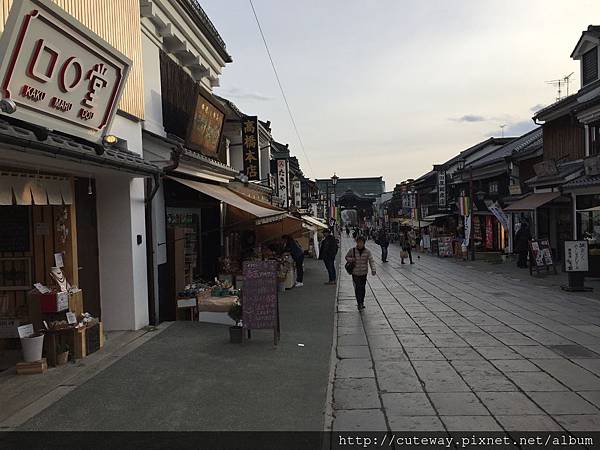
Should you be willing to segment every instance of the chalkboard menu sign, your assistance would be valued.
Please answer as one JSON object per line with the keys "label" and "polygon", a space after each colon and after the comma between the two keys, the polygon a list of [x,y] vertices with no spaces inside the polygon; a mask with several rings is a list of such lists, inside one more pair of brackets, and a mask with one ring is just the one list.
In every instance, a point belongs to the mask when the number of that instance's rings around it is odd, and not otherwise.
{"label": "chalkboard menu sign", "polygon": [[545,240],[538,240],[540,241],[532,240],[531,243],[531,250],[533,257],[533,261],[537,267],[542,267],[549,266],[553,265],[552,255],[549,242],[546,238]]}
{"label": "chalkboard menu sign", "polygon": [[580,241],[565,241],[565,267],[567,272],[586,272],[589,270],[588,251],[588,243],[585,239]]}
{"label": "chalkboard menu sign", "polygon": [[277,261],[247,261],[243,263],[243,270],[244,282],[242,292],[243,327],[249,330],[258,329],[273,329],[275,334],[275,343],[277,343],[279,320],[277,279],[278,265]]}
{"label": "chalkboard menu sign", "polygon": [[0,216],[0,252],[28,252],[30,248],[29,212],[29,208],[25,206],[3,206]]}
{"label": "chalkboard menu sign", "polygon": [[539,240],[533,240],[529,241],[530,257],[530,273],[531,275],[534,268],[539,275],[539,268],[546,268],[547,272],[551,267],[556,275],[556,267],[553,262],[551,246],[548,239],[543,239]]}
{"label": "chalkboard menu sign", "polygon": [[443,257],[450,257],[453,255],[452,246],[452,237],[440,237],[438,240],[438,245],[439,249],[438,252],[438,256]]}

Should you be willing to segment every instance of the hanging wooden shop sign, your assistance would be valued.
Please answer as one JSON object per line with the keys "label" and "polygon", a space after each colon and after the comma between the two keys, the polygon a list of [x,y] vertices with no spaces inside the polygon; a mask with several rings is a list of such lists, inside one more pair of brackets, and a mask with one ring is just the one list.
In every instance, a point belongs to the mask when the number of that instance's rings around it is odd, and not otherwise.
{"label": "hanging wooden shop sign", "polygon": [[243,160],[243,167],[244,173],[248,178],[248,180],[260,180],[259,167],[259,145],[258,122],[258,116],[248,116],[242,120],[242,138]]}

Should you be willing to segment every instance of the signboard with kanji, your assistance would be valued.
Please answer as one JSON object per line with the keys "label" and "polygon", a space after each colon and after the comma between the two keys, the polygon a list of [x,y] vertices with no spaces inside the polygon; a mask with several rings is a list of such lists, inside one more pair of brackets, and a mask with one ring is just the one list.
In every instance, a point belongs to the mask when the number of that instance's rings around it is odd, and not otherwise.
{"label": "signboard with kanji", "polygon": [[288,207],[288,179],[287,162],[285,159],[277,160],[277,186],[279,197],[282,200],[284,207]]}
{"label": "signboard with kanji", "polygon": [[440,207],[444,207],[447,205],[446,192],[446,172],[444,171],[439,171],[438,174],[438,200],[439,200],[438,204]]}
{"label": "signboard with kanji", "polygon": [[579,241],[565,241],[565,268],[567,272],[586,272],[589,270],[588,247],[588,242],[584,239]]}
{"label": "signboard with kanji", "polygon": [[225,114],[200,94],[198,95],[195,107],[188,130],[186,146],[203,154],[208,156],[215,157],[218,155]]}
{"label": "signboard with kanji", "polygon": [[93,33],[51,1],[45,0],[21,0],[13,4],[7,24],[0,41],[0,98],[12,100],[18,106],[12,117],[99,143],[109,128],[113,118],[132,63],[130,59]]}
{"label": "signboard with kanji", "polygon": [[248,116],[242,120],[242,138],[243,160],[243,169],[244,173],[248,178],[248,180],[260,180],[259,165],[259,141],[258,116]]}

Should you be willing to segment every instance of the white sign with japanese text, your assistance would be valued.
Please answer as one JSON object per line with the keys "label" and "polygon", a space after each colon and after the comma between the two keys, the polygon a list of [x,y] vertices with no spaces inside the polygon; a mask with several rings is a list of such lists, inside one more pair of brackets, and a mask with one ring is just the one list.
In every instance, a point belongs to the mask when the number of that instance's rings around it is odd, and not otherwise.
{"label": "white sign with japanese text", "polygon": [[281,159],[277,161],[277,185],[279,197],[283,202],[284,207],[288,207],[288,181],[287,164],[287,160]]}
{"label": "white sign with japanese text", "polygon": [[589,270],[588,243],[585,239],[580,241],[565,241],[565,268],[567,272],[586,272]]}
{"label": "white sign with japanese text", "polygon": [[438,203],[440,207],[445,207],[447,202],[446,199],[446,172],[444,171],[439,171],[438,174],[438,198],[439,202]]}
{"label": "white sign with japanese text", "polygon": [[293,180],[294,200],[294,205],[299,208],[303,207],[302,206],[301,189],[301,181],[299,180],[295,180],[294,182]]}
{"label": "white sign with japanese text", "polygon": [[105,135],[113,119],[132,61],[107,43],[49,0],[21,0],[13,3],[6,27],[0,41],[0,97],[14,101],[18,109],[10,116],[29,122],[97,142]]}

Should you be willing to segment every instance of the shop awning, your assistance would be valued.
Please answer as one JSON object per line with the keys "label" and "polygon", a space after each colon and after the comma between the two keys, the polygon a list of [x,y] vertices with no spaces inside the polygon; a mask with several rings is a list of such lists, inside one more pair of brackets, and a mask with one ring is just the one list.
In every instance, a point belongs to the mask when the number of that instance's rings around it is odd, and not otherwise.
{"label": "shop awning", "polygon": [[526,197],[513,203],[504,209],[506,211],[525,211],[534,210],[543,205],[561,196],[560,192],[548,192],[546,193],[534,193],[530,194]]}
{"label": "shop awning", "polygon": [[285,214],[282,219],[276,222],[262,224],[254,229],[256,236],[256,243],[265,243],[280,240],[285,235],[296,237],[298,237],[310,231],[305,228],[305,224],[302,220],[288,214]]}
{"label": "shop awning", "polygon": [[302,218],[306,223],[318,229],[326,229],[330,228],[328,226],[317,219],[311,216],[307,215],[303,215]]}
{"label": "shop awning", "polygon": [[438,218],[445,217],[449,216],[451,214],[445,213],[439,213],[437,214],[429,215],[423,218],[425,219],[422,220],[433,221]]}
{"label": "shop awning", "polygon": [[267,223],[280,220],[287,216],[286,212],[272,209],[257,205],[247,200],[223,186],[205,183],[173,177],[168,178],[211,197],[224,202],[233,207],[248,213],[257,218],[256,224]]}
{"label": "shop awning", "polygon": [[431,220],[421,219],[420,221],[416,219],[402,219],[400,223],[405,226],[409,226],[413,228],[424,228],[432,224],[434,222]]}

